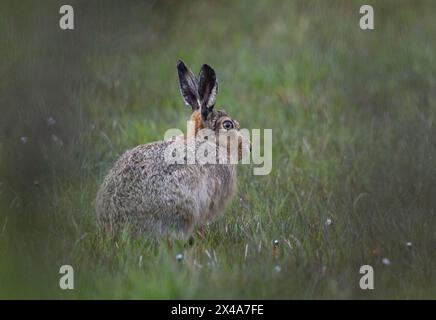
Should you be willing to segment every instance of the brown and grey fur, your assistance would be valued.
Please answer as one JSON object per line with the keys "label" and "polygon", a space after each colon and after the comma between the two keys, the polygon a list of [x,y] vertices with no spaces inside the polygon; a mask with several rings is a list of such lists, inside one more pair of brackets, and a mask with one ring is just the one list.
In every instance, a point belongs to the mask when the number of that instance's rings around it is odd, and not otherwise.
{"label": "brown and grey fur", "polygon": [[[106,176],[97,194],[96,203],[97,220],[100,227],[111,235],[127,226],[136,235],[144,234],[151,235],[172,234],[187,235],[197,226],[201,226],[224,210],[234,194],[236,187],[236,164],[170,164],[165,161],[164,151],[172,141],[159,141],[135,147],[125,152],[116,162]],[[209,128],[216,132],[223,128],[223,122],[230,121],[238,133],[240,123],[231,119],[226,112],[213,110],[218,87],[215,74],[212,68],[206,65],[202,67],[198,80],[181,60],[177,65],[181,93],[186,104],[192,107],[191,119],[195,124],[195,133],[204,128]],[[180,143],[187,143],[192,137],[179,137]],[[242,148],[240,140],[237,147]],[[241,137],[237,133],[234,137]]]}

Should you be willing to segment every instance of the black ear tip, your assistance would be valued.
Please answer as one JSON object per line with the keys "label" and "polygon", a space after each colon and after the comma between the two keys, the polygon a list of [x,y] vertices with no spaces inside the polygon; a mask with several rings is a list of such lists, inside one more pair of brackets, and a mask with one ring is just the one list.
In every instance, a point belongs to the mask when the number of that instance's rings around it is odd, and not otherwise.
{"label": "black ear tip", "polygon": [[209,65],[207,64],[203,64],[202,69],[203,70],[210,74],[215,74],[215,72],[213,68]]}
{"label": "black ear tip", "polygon": [[182,70],[188,69],[187,68],[185,64],[182,60],[179,59],[177,62],[176,67],[177,65],[177,69]]}

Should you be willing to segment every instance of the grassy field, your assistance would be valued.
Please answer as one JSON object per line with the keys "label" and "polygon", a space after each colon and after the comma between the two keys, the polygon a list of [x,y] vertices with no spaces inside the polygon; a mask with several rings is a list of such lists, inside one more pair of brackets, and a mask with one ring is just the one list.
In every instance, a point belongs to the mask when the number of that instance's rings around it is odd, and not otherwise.
{"label": "grassy field", "polygon": [[[436,37],[435,1],[372,1],[375,12],[375,31],[362,31],[358,26],[360,1],[238,1],[146,1],[70,1],[75,10],[75,31],[60,31],[58,25],[60,1],[2,1],[0,13],[0,52],[2,57],[0,87],[0,298],[127,298],[131,299],[190,298],[305,298],[371,299],[384,298],[436,298]],[[136,145],[162,139],[167,128],[185,129],[189,112],[179,95],[175,63],[180,57],[197,72],[204,62],[215,67],[220,84],[217,106],[225,108],[245,128],[273,129],[273,170],[268,176],[254,176],[250,165],[239,166],[238,194],[222,216],[206,227],[205,239],[195,238],[192,245],[181,242],[155,244],[146,239],[132,239],[127,232],[113,240],[97,232],[93,200],[102,178],[118,156]],[[59,266],[70,263],[75,271],[75,290],[59,290]],[[374,267],[375,289],[364,291],[359,288],[359,267],[368,264]],[[177,254],[183,254],[183,261],[176,261]]]}

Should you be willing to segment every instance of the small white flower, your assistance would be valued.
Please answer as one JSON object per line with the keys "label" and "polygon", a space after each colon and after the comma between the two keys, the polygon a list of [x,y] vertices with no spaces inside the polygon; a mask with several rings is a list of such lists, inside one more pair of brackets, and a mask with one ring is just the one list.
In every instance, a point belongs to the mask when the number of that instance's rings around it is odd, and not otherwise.
{"label": "small white flower", "polygon": [[274,271],[278,273],[281,272],[282,268],[278,265],[274,267]]}
{"label": "small white flower", "polygon": [[24,136],[20,137],[20,140],[22,144],[26,144],[28,141],[28,137]]}
{"label": "small white flower", "polygon": [[49,117],[47,120],[47,124],[48,126],[52,126],[56,124],[56,120],[52,117]]}
{"label": "small white flower", "polygon": [[389,266],[391,263],[391,261],[387,258],[386,257],[382,259],[382,263],[387,266]]}
{"label": "small white flower", "polygon": [[326,227],[327,226],[330,226],[332,223],[332,219],[328,218],[327,218],[325,222]]}
{"label": "small white flower", "polygon": [[53,134],[51,136],[51,140],[56,144],[60,146],[64,145],[63,144],[63,142],[57,135]]}
{"label": "small white flower", "polygon": [[183,254],[177,254],[176,257],[177,262],[178,261],[182,261],[183,259]]}

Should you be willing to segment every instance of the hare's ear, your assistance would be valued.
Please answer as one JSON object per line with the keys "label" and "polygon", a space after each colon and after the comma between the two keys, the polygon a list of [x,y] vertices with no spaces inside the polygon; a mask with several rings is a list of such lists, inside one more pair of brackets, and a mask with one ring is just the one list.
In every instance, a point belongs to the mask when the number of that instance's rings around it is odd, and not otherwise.
{"label": "hare's ear", "polygon": [[214,106],[216,100],[216,96],[218,91],[218,84],[215,72],[209,65],[206,64],[202,66],[199,77],[198,91],[200,100],[201,108],[201,112],[203,120],[205,121],[212,110]]}
{"label": "hare's ear", "polygon": [[179,60],[177,63],[178,76],[179,78],[180,91],[184,100],[185,104],[192,107],[192,112],[200,108],[199,98],[198,91],[198,81],[194,75],[184,63],[183,61]]}

